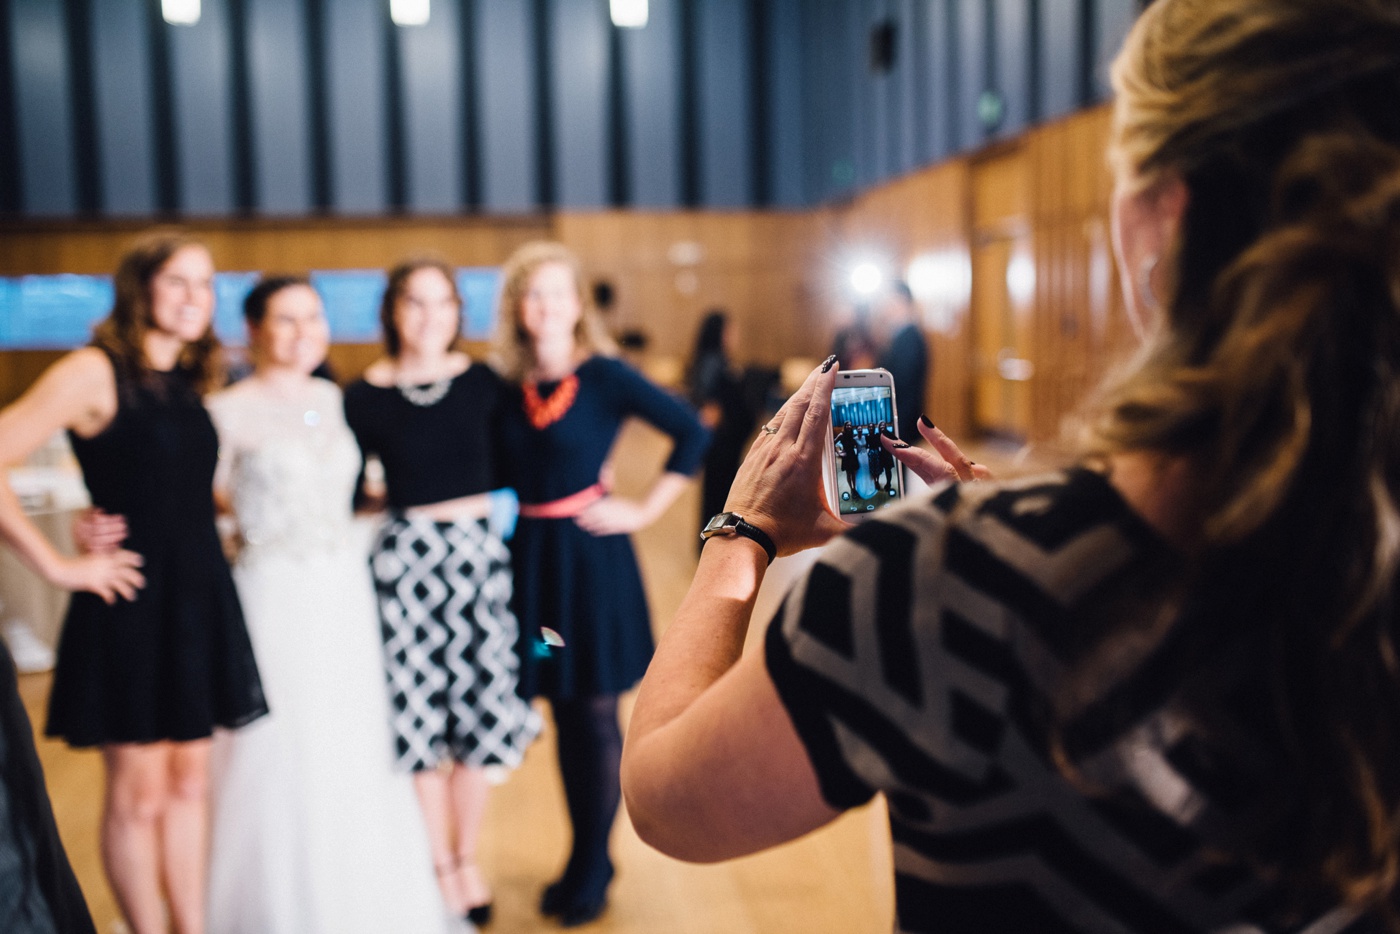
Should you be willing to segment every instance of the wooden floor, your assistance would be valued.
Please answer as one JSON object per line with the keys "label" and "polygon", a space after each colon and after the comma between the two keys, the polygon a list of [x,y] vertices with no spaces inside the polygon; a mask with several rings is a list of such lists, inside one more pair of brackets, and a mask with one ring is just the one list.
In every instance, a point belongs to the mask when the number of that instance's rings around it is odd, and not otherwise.
{"label": "wooden floor", "polygon": [[[889,842],[883,804],[876,802],[799,841],[764,854],[713,866],[692,866],[664,857],[639,841],[623,813],[616,824],[612,843],[618,869],[608,912],[597,922],[579,930],[601,934],[769,934],[800,931],[804,934],[854,934],[892,930],[893,906]],[[561,870],[568,836],[563,797],[555,766],[552,735],[547,733],[530,751],[523,766],[493,793],[482,842],[482,861],[495,886],[497,911],[490,930],[507,934],[558,929],[535,911],[541,888]],[[100,756],[40,739],[40,752],[61,832],[101,934],[111,933],[118,914],[101,868],[97,844],[103,780]],[[635,537],[657,631],[665,628],[685,591],[694,567],[699,495],[692,488],[660,522]],[[647,428],[630,426],[619,445],[616,460],[620,491],[635,490],[664,460],[665,442]],[[766,621],[786,583],[811,559],[799,556],[774,563],[761,598],[759,617]],[[42,725],[49,675],[23,675],[20,685],[33,722]]]}

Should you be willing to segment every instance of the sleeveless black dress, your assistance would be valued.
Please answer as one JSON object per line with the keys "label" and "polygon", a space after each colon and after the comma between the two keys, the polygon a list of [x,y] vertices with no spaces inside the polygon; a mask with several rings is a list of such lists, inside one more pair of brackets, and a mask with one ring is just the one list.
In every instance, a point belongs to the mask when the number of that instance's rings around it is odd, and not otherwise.
{"label": "sleeveless black dress", "polygon": [[74,593],[59,641],[46,733],[77,747],[165,740],[186,741],[210,736],[215,726],[237,727],[268,712],[249,637],[214,522],[212,487],[218,444],[214,427],[187,374],[177,371],[132,378],[116,362],[119,409],[110,426],[91,439],[69,436],[94,505],[126,519],[129,533],[124,547],[143,555],[146,584],[133,601],[120,600],[110,607],[92,593]]}

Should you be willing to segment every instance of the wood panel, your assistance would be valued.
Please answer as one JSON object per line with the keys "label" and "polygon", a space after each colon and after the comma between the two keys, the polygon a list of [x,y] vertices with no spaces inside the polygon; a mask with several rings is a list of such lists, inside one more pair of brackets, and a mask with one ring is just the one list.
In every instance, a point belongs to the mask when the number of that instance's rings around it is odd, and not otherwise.
{"label": "wood panel", "polygon": [[675,358],[688,357],[700,319],[712,307],[726,308],[743,336],[738,362],[776,365],[790,356],[811,356],[824,346],[813,321],[810,293],[811,270],[818,261],[814,247],[818,225],[805,213],[600,211],[557,215],[555,222],[557,237],[579,255],[588,276],[613,283],[617,302],[609,315],[614,331],[639,330],[647,335],[649,354]]}
{"label": "wood panel", "polygon": [[[827,254],[836,257],[869,250],[890,260],[892,274],[912,280],[932,363],[925,391],[925,410],[931,420],[955,437],[966,437],[971,424],[969,296],[968,167],[966,160],[954,160],[911,174],[865,194],[840,214]],[[828,320],[840,321],[847,313],[850,300],[843,287],[829,294]],[[920,268],[932,271],[919,275]]]}

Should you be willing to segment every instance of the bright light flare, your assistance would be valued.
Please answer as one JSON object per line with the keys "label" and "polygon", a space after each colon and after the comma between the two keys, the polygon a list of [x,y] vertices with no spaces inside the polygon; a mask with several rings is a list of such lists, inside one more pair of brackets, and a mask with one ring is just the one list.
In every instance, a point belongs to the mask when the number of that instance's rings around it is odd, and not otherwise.
{"label": "bright light flare", "polygon": [[201,20],[201,0],[162,0],[161,5],[163,19],[169,24],[190,26],[195,25]]}
{"label": "bright light flare", "polygon": [[401,27],[420,26],[426,25],[430,18],[430,0],[390,0],[390,15],[394,24]]}
{"label": "bright light flare", "polygon": [[1013,301],[1019,304],[1027,304],[1034,299],[1036,283],[1036,272],[1033,260],[1025,253],[1017,253],[1008,263],[1006,271],[1006,284],[1008,292]]}
{"label": "bright light flare", "polygon": [[883,283],[884,277],[880,269],[875,263],[866,261],[857,264],[850,273],[850,286],[857,295],[868,297],[874,295],[880,288]]}
{"label": "bright light flare", "polygon": [[621,28],[644,28],[647,24],[649,16],[648,0],[610,0],[610,13],[613,26]]}

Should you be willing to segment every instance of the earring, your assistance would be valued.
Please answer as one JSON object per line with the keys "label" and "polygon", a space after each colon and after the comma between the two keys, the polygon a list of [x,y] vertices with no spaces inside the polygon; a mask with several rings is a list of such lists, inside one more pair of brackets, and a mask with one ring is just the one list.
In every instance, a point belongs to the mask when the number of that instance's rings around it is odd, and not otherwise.
{"label": "earring", "polygon": [[1159,308],[1160,302],[1152,283],[1152,276],[1159,263],[1160,257],[1154,254],[1143,258],[1137,269],[1136,282],[1139,294],[1143,299],[1145,307],[1152,309]]}

